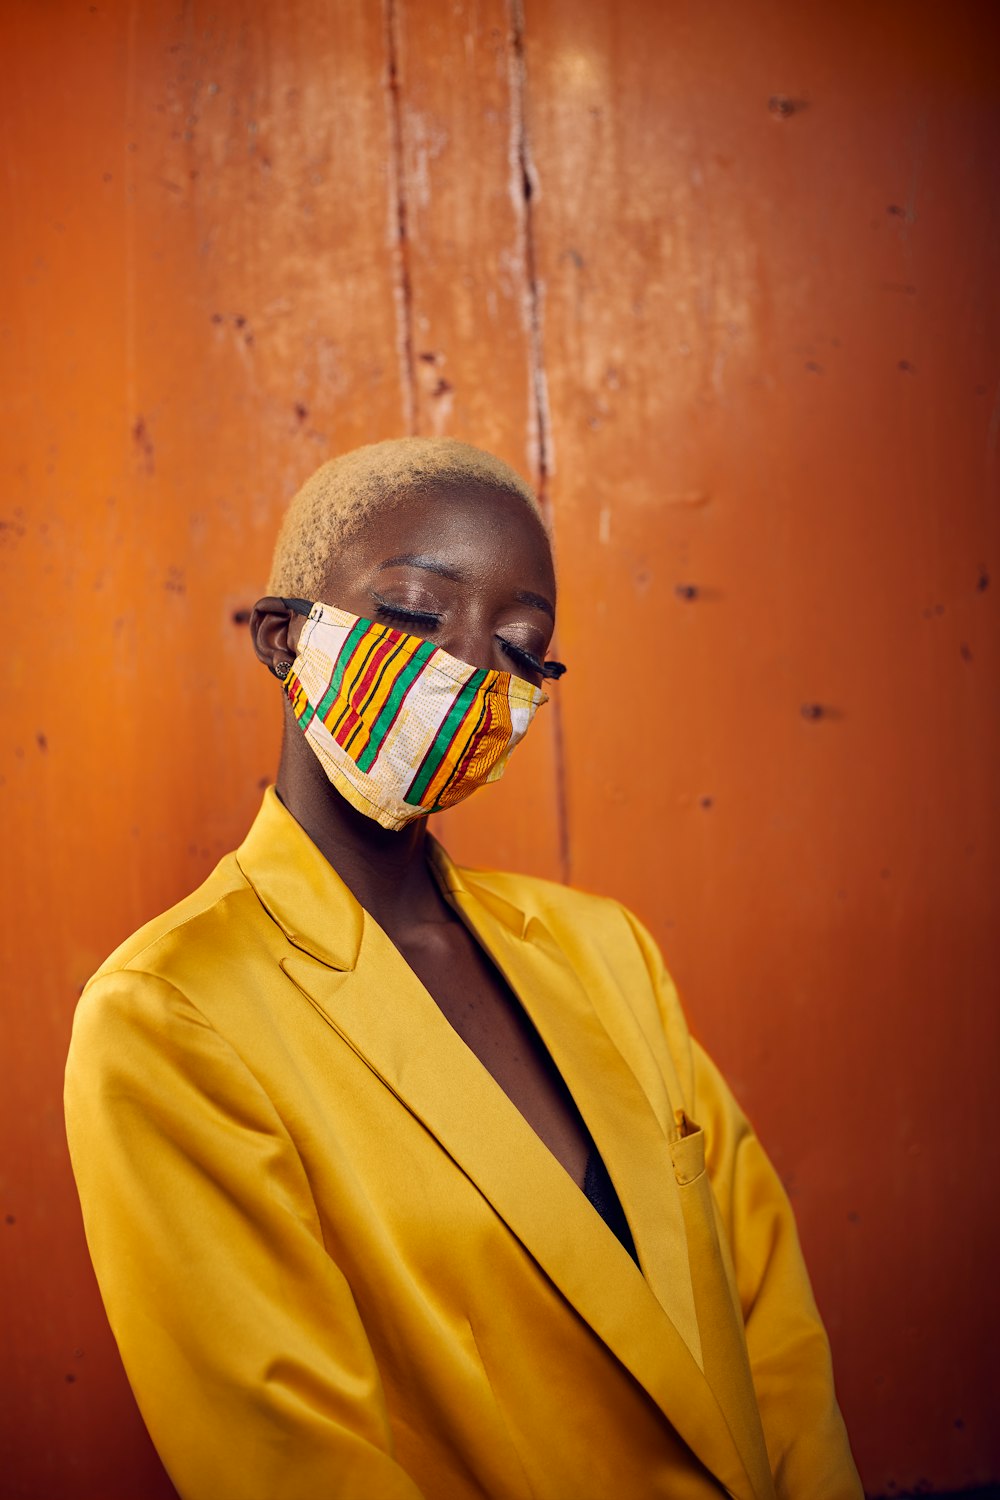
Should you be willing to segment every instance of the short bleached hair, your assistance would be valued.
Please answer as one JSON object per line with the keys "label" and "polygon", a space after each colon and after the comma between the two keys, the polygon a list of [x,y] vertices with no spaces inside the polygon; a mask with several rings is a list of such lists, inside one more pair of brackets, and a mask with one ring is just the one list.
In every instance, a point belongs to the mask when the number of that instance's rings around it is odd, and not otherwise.
{"label": "short bleached hair", "polygon": [[371,512],[423,492],[474,489],[516,497],[527,506],[547,533],[536,495],[515,470],[494,455],[452,438],[411,437],[384,441],[357,448],[323,464],[304,484],[289,505],[280,529],[273,556],[267,593],[278,596],[314,599],[320,591],[336,548],[358,532]]}

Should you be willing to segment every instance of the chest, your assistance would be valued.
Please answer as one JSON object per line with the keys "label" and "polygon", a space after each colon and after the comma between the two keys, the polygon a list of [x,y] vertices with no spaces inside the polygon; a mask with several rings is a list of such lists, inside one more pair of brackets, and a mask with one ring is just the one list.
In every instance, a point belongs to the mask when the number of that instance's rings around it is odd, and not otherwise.
{"label": "chest", "polygon": [[545,1144],[579,1185],[583,1183],[590,1146],[590,1137],[573,1100],[530,1018],[501,972],[463,926],[455,923],[444,925],[425,938],[398,943],[399,950],[457,1034],[512,1101]]}

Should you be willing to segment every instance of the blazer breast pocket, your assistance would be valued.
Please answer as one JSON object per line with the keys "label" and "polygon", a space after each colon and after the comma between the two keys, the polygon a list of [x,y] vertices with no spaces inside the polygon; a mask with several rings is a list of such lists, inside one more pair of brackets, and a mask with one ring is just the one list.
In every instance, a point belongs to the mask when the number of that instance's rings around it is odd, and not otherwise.
{"label": "blazer breast pocket", "polygon": [[675,1116],[680,1134],[670,1144],[670,1152],[676,1183],[683,1188],[694,1183],[705,1174],[705,1132],[681,1110],[677,1110]]}

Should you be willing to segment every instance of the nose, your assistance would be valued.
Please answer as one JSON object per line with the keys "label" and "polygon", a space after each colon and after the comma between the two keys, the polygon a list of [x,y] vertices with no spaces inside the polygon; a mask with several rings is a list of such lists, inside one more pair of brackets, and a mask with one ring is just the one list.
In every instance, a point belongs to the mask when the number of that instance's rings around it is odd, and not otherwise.
{"label": "nose", "polygon": [[482,669],[490,669],[503,666],[502,654],[493,632],[492,622],[473,606],[448,620],[436,638],[438,645],[450,655],[467,664]]}
{"label": "nose", "polygon": [[499,648],[491,631],[463,630],[461,631],[448,631],[446,637],[439,637],[437,643],[451,656],[468,665],[482,669],[491,669],[503,665],[499,658]]}

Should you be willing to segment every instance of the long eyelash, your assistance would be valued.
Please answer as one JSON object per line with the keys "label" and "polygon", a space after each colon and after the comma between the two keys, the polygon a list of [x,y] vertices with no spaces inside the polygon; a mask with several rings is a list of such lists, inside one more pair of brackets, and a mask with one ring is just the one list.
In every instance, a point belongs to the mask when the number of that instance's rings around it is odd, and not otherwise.
{"label": "long eyelash", "polygon": [[379,618],[392,622],[405,625],[410,624],[415,624],[437,626],[440,622],[440,616],[433,613],[405,609],[380,603],[376,612]]}
{"label": "long eyelash", "polygon": [[542,669],[542,663],[536,656],[499,636],[497,638],[504,652],[514,660],[529,667],[532,671],[540,673]]}
{"label": "long eyelash", "polygon": [[554,660],[542,661],[537,657],[512,643],[499,638],[506,653],[527,665],[545,679],[554,680],[559,678],[566,672],[566,666],[561,662]]}

